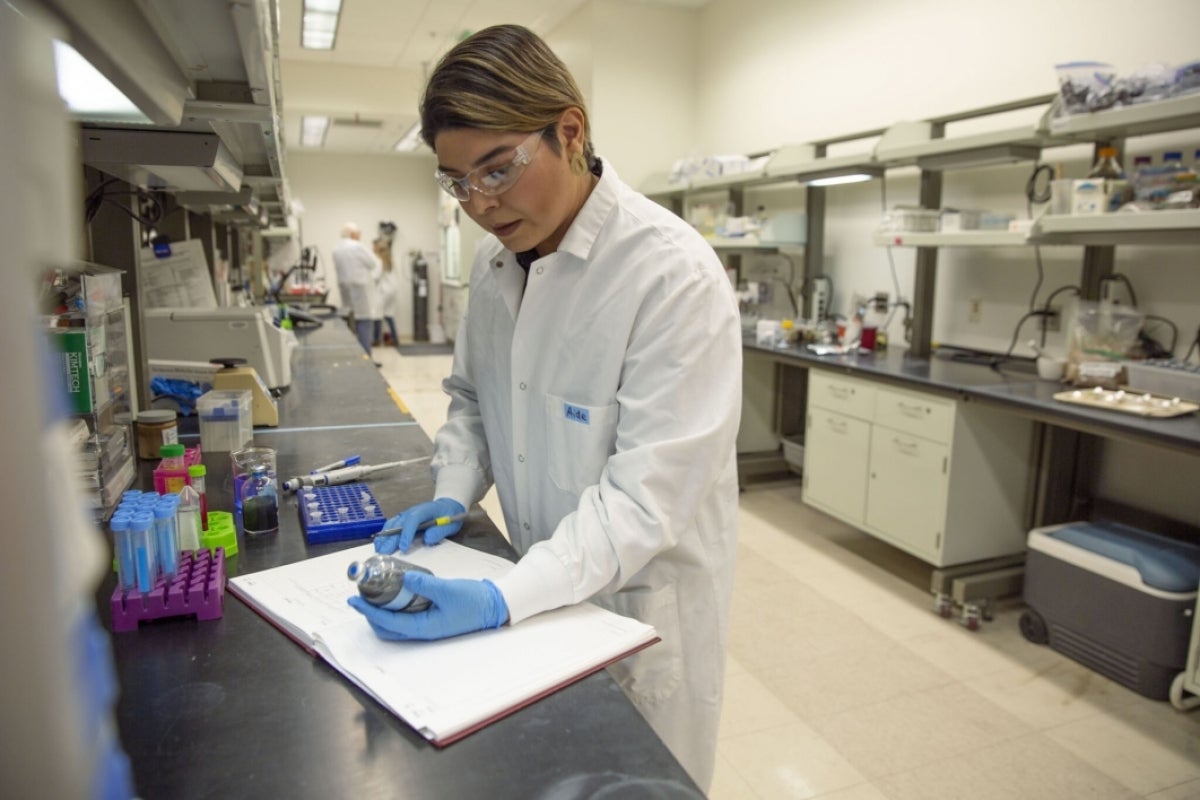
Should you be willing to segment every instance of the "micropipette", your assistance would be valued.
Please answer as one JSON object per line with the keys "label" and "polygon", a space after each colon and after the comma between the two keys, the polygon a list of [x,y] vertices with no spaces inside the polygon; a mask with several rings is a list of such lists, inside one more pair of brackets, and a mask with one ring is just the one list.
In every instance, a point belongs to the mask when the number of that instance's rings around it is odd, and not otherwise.
{"label": "micropipette", "polygon": [[353,482],[373,473],[430,460],[430,455],[417,458],[385,463],[380,465],[362,465],[346,467],[326,472],[295,477],[285,481],[282,485],[285,492],[294,492],[304,486],[333,486]]}

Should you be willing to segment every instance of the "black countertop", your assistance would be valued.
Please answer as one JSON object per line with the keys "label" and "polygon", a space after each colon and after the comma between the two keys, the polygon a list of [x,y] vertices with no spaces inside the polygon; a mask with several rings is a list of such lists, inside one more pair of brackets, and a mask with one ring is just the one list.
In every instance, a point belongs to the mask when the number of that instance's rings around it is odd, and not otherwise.
{"label": "black countertop", "polygon": [[795,347],[779,348],[760,346],[747,339],[743,346],[747,353],[771,358],[786,364],[827,370],[881,381],[914,389],[954,396],[962,400],[986,403],[1045,423],[1106,437],[1173,449],[1192,455],[1200,454],[1200,418],[1195,414],[1166,419],[1150,419],[1120,412],[1093,409],[1056,400],[1052,395],[1072,388],[1062,383],[1037,379],[1032,364],[1022,361],[1009,361],[999,369],[942,356],[927,358],[912,357],[904,348],[892,347],[879,352],[820,356]]}
{"label": "black countertop", "polygon": [[[136,788],[142,798],[569,798],[590,796],[605,787],[634,796],[702,797],[701,793],[605,671],[591,676],[443,749],[434,748],[405,724],[227,592],[220,620],[164,619],[111,637],[120,691],[116,712],[121,741],[132,762]],[[278,473],[287,477],[356,452],[368,464],[432,455],[432,443],[390,395],[386,384],[347,329],[335,321],[303,335],[293,361],[293,384],[280,400],[280,427],[255,429],[254,445],[276,448]],[[362,540],[310,546],[304,541],[294,495],[284,501],[278,534],[248,541],[239,534],[239,553],[227,560],[227,575],[243,574],[362,544]],[[386,515],[431,496],[433,487],[426,462],[371,476],[367,481]],[[515,554],[489,518],[472,518],[456,539],[466,545],[512,559]],[[233,507],[228,453],[205,453],[210,509]],[[116,581],[111,576],[100,590],[101,620],[110,621],[107,602]],[[149,488],[151,464],[143,465],[140,486]]]}

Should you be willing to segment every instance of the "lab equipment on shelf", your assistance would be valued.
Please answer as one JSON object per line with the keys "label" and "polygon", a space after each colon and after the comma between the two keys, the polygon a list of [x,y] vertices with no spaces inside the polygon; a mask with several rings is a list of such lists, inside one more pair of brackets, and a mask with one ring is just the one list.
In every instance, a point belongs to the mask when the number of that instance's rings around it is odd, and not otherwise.
{"label": "lab equipment on shelf", "polygon": [[430,570],[391,555],[375,554],[361,562],[353,561],[347,569],[347,577],[356,582],[360,595],[370,604],[389,610],[412,612],[423,611],[431,605],[429,600],[406,589],[403,584],[405,574],[410,571],[432,574]]}

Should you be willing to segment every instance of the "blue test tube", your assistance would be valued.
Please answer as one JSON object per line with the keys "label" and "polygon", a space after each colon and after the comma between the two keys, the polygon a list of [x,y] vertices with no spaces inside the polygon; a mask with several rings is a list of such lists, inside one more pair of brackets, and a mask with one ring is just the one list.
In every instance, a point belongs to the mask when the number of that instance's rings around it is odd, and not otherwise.
{"label": "blue test tube", "polygon": [[159,566],[164,579],[169,582],[174,580],[178,574],[179,550],[178,534],[176,524],[176,505],[162,497],[154,506],[155,533]]}
{"label": "blue test tube", "polygon": [[117,564],[118,584],[123,591],[132,590],[136,585],[136,573],[132,541],[129,533],[131,517],[130,513],[118,511],[110,520],[110,528],[113,534],[114,555]]}
{"label": "blue test tube", "polygon": [[137,590],[142,593],[148,593],[153,589],[157,576],[158,564],[154,531],[154,517],[151,512],[139,510],[130,520],[130,536],[132,541]]}

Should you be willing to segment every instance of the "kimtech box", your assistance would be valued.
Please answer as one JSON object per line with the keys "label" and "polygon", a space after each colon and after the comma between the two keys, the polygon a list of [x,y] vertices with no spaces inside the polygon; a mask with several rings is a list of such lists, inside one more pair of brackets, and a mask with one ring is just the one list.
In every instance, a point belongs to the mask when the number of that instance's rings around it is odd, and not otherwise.
{"label": "kimtech box", "polygon": [[1200,546],[1114,522],[1075,522],[1036,529],[1029,533],[1023,596],[1029,608],[1020,619],[1021,631],[1028,640],[1050,647],[1146,697],[1167,700],[1171,682],[1185,667],[1200,576]]}

